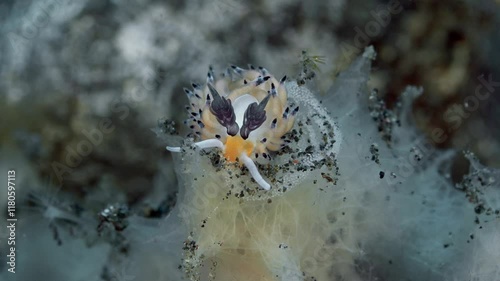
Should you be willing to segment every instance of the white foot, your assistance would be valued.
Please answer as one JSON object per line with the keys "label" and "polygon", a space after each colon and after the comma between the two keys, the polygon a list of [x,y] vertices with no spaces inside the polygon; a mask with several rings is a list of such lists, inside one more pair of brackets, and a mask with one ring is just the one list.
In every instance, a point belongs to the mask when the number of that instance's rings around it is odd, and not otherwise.
{"label": "white foot", "polygon": [[216,147],[223,149],[224,147],[224,145],[220,140],[216,139],[207,139],[193,144],[199,147],[201,149]]}
{"label": "white foot", "polygon": [[270,190],[270,184],[267,183],[260,174],[255,164],[252,160],[252,159],[248,157],[245,153],[242,153],[239,157],[243,162],[246,167],[247,167],[255,181],[257,182],[260,187],[266,190]]}
{"label": "white foot", "polygon": [[174,152],[181,152],[181,147],[175,147],[168,146],[165,148],[169,151]]}
{"label": "white foot", "polygon": [[[216,147],[221,148],[221,150],[224,146],[224,144],[220,141],[217,139],[207,139],[209,140],[205,140],[192,144],[202,149]],[[175,147],[168,146],[165,148],[169,151],[174,152],[181,152],[181,147]]]}

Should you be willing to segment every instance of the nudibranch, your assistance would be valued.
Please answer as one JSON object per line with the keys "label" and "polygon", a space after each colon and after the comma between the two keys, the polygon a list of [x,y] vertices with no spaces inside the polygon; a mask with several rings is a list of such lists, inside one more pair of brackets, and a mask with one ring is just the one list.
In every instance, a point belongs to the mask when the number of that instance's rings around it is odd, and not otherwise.
{"label": "nudibranch", "polygon": [[[256,68],[250,65],[247,70],[233,65],[223,73],[220,79],[216,79],[212,67],[209,67],[206,86],[192,83],[193,90],[184,88],[190,103],[186,108],[190,114],[187,123],[193,132],[193,136],[201,140],[193,144],[202,149],[215,147],[220,149],[228,162],[237,162],[246,166],[254,179],[260,187],[266,190],[270,190],[270,184],[263,179],[254,162],[261,164],[268,163],[271,157],[270,152],[279,150],[285,145],[284,136],[293,127],[295,116],[299,110],[298,106],[293,108],[288,103],[287,93],[285,87],[286,76],[279,81],[269,74],[265,68],[260,67]],[[182,148],[167,146],[167,150],[174,152],[180,152]]]}

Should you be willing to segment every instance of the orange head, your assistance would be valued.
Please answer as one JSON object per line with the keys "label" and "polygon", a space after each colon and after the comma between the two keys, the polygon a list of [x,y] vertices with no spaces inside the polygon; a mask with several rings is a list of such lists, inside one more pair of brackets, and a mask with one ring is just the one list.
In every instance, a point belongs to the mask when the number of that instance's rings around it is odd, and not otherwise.
{"label": "orange head", "polygon": [[227,137],[224,149],[224,156],[228,162],[236,162],[236,159],[244,152],[248,157],[252,154],[254,147],[253,142],[249,140],[245,140],[239,135],[234,136],[229,136]]}

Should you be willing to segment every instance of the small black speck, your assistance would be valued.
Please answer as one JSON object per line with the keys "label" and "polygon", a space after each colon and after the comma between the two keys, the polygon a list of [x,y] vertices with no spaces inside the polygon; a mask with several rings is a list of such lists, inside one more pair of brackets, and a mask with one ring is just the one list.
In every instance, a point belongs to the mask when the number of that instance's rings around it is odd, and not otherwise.
{"label": "small black speck", "polygon": [[485,207],[481,204],[477,205],[474,209],[474,210],[476,214],[480,214],[484,212],[485,211]]}
{"label": "small black speck", "polygon": [[379,174],[380,179],[384,178],[385,174],[383,171],[380,171]]}

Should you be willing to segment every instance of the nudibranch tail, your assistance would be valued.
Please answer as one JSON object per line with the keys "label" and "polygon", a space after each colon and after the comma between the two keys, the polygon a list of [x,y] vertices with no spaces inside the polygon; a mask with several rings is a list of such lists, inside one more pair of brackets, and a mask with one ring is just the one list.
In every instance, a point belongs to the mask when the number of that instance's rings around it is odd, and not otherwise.
{"label": "nudibranch tail", "polygon": [[[192,90],[184,89],[190,102],[187,108],[189,112],[189,118],[186,122],[192,131],[192,135],[202,140],[193,144],[202,149],[216,147],[221,149],[225,158],[229,162],[239,162],[247,167],[252,176],[261,188],[268,190],[270,186],[260,174],[254,161],[264,165],[271,159],[270,152],[277,151],[286,145],[283,136],[292,129],[298,108],[293,109],[288,105],[287,94],[285,87],[286,76],[279,81],[263,67],[256,68],[250,65],[248,70],[233,65],[222,74],[220,80],[215,76],[211,65],[208,72],[205,87],[192,82]],[[181,152],[181,147],[167,147],[167,150],[174,152]]]}

